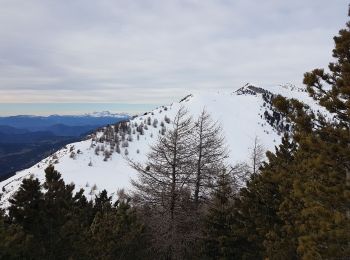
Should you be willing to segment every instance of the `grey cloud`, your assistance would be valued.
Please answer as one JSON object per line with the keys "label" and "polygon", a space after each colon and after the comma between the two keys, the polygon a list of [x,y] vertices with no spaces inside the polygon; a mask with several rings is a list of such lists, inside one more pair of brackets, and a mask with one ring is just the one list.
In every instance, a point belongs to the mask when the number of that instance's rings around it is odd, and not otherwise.
{"label": "grey cloud", "polygon": [[316,67],[325,67],[331,58],[332,38],[346,22],[347,1],[339,0],[286,1],[274,0],[261,1],[257,0],[217,0],[182,0],[94,1],[79,0],[73,1],[0,0],[0,102],[133,102],[150,103],[168,101],[194,89],[224,89],[237,87],[247,82],[255,82],[261,86],[289,82],[300,85],[304,72]]}

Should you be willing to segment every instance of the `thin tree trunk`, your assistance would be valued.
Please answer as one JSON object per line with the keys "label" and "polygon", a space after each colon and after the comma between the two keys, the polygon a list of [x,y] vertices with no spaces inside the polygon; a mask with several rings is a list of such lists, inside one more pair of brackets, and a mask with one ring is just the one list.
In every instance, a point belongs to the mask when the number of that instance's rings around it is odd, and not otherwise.
{"label": "thin tree trunk", "polygon": [[202,151],[202,139],[203,125],[203,121],[201,121],[200,124],[200,135],[199,152],[197,164],[197,168],[196,181],[194,198],[196,207],[198,207],[199,201],[199,193],[201,181],[201,169]]}
{"label": "thin tree trunk", "polygon": [[[346,189],[350,189],[350,169],[349,171],[348,167],[346,167]],[[347,217],[350,221],[350,210],[348,207],[346,214]]]}
{"label": "thin tree trunk", "polygon": [[171,195],[170,210],[171,220],[174,220],[174,214],[175,206],[176,196],[175,192],[176,194],[175,188],[176,190],[176,181],[175,170],[175,166],[173,166],[172,180],[171,187]]}

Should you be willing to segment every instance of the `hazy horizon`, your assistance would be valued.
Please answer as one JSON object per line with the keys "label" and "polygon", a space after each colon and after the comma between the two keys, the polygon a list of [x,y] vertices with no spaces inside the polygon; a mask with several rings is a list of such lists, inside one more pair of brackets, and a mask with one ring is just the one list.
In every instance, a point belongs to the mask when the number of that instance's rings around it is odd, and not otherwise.
{"label": "hazy horizon", "polygon": [[80,115],[87,114],[95,112],[99,112],[108,111],[112,113],[126,113],[131,115],[136,114],[143,113],[154,109],[160,105],[158,104],[141,104],[119,103],[0,103],[0,117],[23,115],[43,116],[54,115]]}

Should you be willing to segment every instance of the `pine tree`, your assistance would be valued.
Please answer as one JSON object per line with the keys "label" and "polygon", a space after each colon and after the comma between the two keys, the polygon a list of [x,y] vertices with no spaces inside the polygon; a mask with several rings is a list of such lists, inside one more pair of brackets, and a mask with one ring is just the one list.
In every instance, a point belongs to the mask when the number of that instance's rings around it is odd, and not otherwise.
{"label": "pine tree", "polygon": [[108,196],[108,194],[106,190],[102,190],[99,194],[95,196],[95,198],[93,208],[95,212],[103,212],[111,210],[112,206],[112,197],[110,196]]}
{"label": "pine tree", "polygon": [[349,233],[350,227],[347,212],[349,209],[349,195],[346,191],[346,167],[344,163],[349,157],[349,153],[348,142],[339,136],[339,132],[333,128],[324,128],[315,132],[321,134],[302,136],[300,142],[302,148],[298,150],[297,154],[298,164],[296,167],[297,176],[294,182],[294,191],[295,201],[301,202],[303,207],[297,215],[295,223],[303,223],[299,226],[298,247],[298,252],[304,259],[313,258],[317,258],[344,257],[350,254],[349,239]]}
{"label": "pine tree", "polygon": [[[11,224],[20,226],[28,239],[30,249],[25,252],[25,258],[33,259],[66,259],[77,253],[79,247],[83,251],[81,246],[79,246],[81,236],[79,234],[84,232],[83,228],[91,219],[91,211],[82,190],[73,196],[74,185],[66,185],[57,171],[55,171],[53,166],[49,166],[45,171],[46,180],[44,184],[40,185],[39,179],[24,179],[21,186],[18,191],[9,201],[11,204],[9,208],[9,220]],[[43,187],[44,192],[40,191]],[[85,209],[81,209],[84,205]]]}
{"label": "pine tree", "polygon": [[37,179],[30,178],[24,180],[17,193],[10,199],[9,216],[5,217],[0,209],[0,259],[138,259],[148,257],[148,242],[145,231],[134,208],[129,204],[129,200],[122,196],[118,202],[112,205],[111,198],[105,190],[98,194],[93,202],[88,202],[82,189],[73,195],[74,185],[66,185],[57,171],[51,166],[46,169],[46,181],[42,186]]}
{"label": "pine tree", "polygon": [[[304,75],[304,82],[310,95],[322,106],[336,115],[337,120],[333,122],[328,122],[321,116],[317,123],[319,127],[311,133],[301,133],[299,137],[301,145],[299,171],[302,173],[296,183],[296,196],[304,202],[305,207],[301,212],[301,219],[305,224],[301,226],[298,251],[303,258],[320,257],[344,257],[350,255],[349,236],[350,224],[350,211],[349,207],[350,191],[350,90],[350,22],[348,22],[345,29],[339,30],[339,35],[334,37],[335,47],[333,51],[335,62],[329,63],[329,73],[322,69],[316,69]],[[305,156],[310,157],[306,161]]]}
{"label": "pine tree", "polygon": [[239,194],[235,199],[234,216],[234,221],[232,225],[233,236],[236,238],[237,258],[248,259],[261,259],[265,257],[272,259],[280,259],[284,257],[288,259],[293,259],[293,253],[288,249],[282,247],[284,246],[292,247],[296,251],[296,244],[290,236],[286,238],[287,244],[279,243],[279,251],[275,251],[275,241],[271,242],[270,240],[279,235],[282,230],[283,222],[279,212],[284,196],[288,196],[292,187],[292,182],[289,171],[291,162],[294,160],[293,154],[295,150],[295,144],[289,140],[288,136],[284,136],[282,143],[277,149],[275,153],[267,152],[268,162],[262,168],[260,174],[252,175],[245,188],[242,188]]}
{"label": "pine tree", "polygon": [[262,239],[263,255],[267,256],[271,259],[297,259],[297,233],[295,219],[299,214],[302,203],[294,198],[293,184],[295,177],[295,170],[293,167],[296,161],[295,156],[296,149],[296,144],[290,140],[289,136],[285,135],[281,144],[274,154],[270,152],[267,153],[268,161],[261,170],[260,178],[262,181],[262,187],[268,190],[260,190],[259,194],[262,198],[265,204],[265,212],[262,211],[264,217],[268,222],[265,223],[264,228],[258,227],[262,224],[257,223],[257,229],[264,231],[260,233]]}
{"label": "pine tree", "polygon": [[279,190],[283,196],[277,213],[281,222],[279,227],[270,232],[265,244],[267,252],[280,252],[281,257],[285,254],[293,255],[302,259],[314,259],[338,257],[346,257],[350,254],[349,237],[350,223],[349,219],[350,181],[350,116],[350,60],[350,23],[347,23],[347,28],[339,31],[339,36],[334,37],[335,45],[332,56],[337,60],[329,65],[329,73],[322,69],[317,69],[304,75],[304,81],[311,96],[322,106],[335,115],[336,120],[330,121],[320,114],[314,115],[302,104],[294,100],[287,100],[279,97],[274,100],[275,106],[287,116],[293,125],[293,139],[296,143],[298,148],[295,152],[293,162],[289,163],[288,168],[282,171],[291,176],[284,180],[280,177],[278,184]]}
{"label": "pine tree", "polygon": [[202,248],[202,257],[210,259],[236,259],[237,255],[236,240],[233,234],[232,226],[234,221],[233,216],[234,203],[233,202],[233,191],[231,187],[232,181],[230,175],[224,171],[219,175],[215,192],[212,195],[211,202],[204,220],[204,226],[203,230],[204,236]]}
{"label": "pine tree", "polygon": [[147,243],[143,226],[139,220],[134,209],[132,209],[128,201],[118,201],[115,207],[101,208],[101,201],[103,205],[110,205],[110,198],[106,196],[105,192],[102,192],[98,198],[97,204],[99,209],[97,212],[89,230],[89,240],[90,246],[88,250],[88,255],[90,259],[138,259],[145,258],[147,251]]}
{"label": "pine tree", "polygon": [[72,250],[72,242],[67,237],[71,230],[70,219],[75,217],[70,215],[70,212],[73,208],[75,203],[75,199],[73,195],[74,187],[72,184],[66,185],[61,177],[61,174],[55,170],[53,166],[50,166],[45,169],[45,182],[42,187],[45,189],[44,198],[44,205],[41,214],[45,217],[45,221],[42,224],[46,238],[44,243],[46,251],[46,257],[51,258],[64,258],[70,256],[70,250]]}
{"label": "pine tree", "polygon": [[0,208],[0,259],[19,259],[24,258],[29,251],[33,249],[35,245],[35,241],[33,241],[32,237],[27,237],[20,226],[15,224],[8,223],[8,221],[6,221],[6,217],[4,211]]}
{"label": "pine tree", "polygon": [[9,217],[11,222],[21,225],[26,233],[32,234],[34,236],[41,232],[43,219],[38,213],[42,210],[44,196],[42,192],[40,183],[38,179],[29,178],[23,180],[22,184],[14,196],[9,199],[10,205],[8,209]]}

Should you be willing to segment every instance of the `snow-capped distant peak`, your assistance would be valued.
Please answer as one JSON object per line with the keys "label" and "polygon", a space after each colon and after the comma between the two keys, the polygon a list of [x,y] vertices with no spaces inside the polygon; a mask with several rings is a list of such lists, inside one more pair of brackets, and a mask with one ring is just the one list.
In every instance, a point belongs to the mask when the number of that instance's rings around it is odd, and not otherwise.
{"label": "snow-capped distant peak", "polygon": [[109,111],[102,111],[100,112],[94,112],[85,114],[86,116],[97,117],[114,117],[118,118],[128,116],[126,113],[112,113]]}

